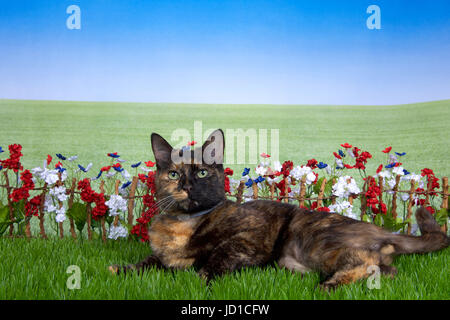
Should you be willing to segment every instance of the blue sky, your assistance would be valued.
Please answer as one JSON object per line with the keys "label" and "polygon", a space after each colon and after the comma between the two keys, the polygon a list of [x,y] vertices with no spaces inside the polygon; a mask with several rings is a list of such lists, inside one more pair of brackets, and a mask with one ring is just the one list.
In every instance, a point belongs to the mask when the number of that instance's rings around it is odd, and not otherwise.
{"label": "blue sky", "polygon": [[[315,104],[398,104],[450,98],[450,1],[311,1],[179,0],[161,1],[125,0],[45,1],[1,0],[0,8],[0,98],[62,100],[164,102]],[[81,8],[81,30],[69,30],[66,26],[66,8],[74,3]],[[377,4],[381,10],[381,30],[369,30],[366,26],[367,6]]]}

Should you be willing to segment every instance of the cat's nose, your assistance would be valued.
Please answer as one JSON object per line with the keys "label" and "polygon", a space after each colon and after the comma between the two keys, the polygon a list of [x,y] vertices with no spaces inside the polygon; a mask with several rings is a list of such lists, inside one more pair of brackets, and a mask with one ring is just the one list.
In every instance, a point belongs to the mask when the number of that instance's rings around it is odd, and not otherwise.
{"label": "cat's nose", "polygon": [[183,190],[189,193],[192,189],[192,185],[188,184],[186,184],[183,186]]}

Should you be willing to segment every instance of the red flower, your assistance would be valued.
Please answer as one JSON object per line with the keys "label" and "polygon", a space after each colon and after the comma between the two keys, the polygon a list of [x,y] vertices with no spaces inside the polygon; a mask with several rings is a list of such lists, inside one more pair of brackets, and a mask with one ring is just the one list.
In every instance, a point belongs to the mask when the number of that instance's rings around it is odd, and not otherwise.
{"label": "red flower", "polygon": [[289,160],[288,160],[283,163],[281,173],[285,177],[289,176],[290,172],[293,168],[293,162]]}
{"label": "red flower", "polygon": [[50,164],[52,160],[52,156],[51,155],[47,155],[47,165],[49,165]]}
{"label": "red flower", "polygon": [[388,147],[381,151],[384,153],[389,153],[392,149],[391,145],[390,147]]}
{"label": "red flower", "polygon": [[155,162],[149,161],[145,162],[146,166],[149,167],[153,167],[155,164]]}
{"label": "red flower", "polygon": [[426,209],[427,210],[431,213],[429,214],[434,214],[435,213],[435,209],[433,207],[429,206],[427,206]]}
{"label": "red flower", "polygon": [[189,146],[193,146],[198,143],[195,141],[191,141],[186,144]]}
{"label": "red flower", "polygon": [[315,211],[330,212],[330,209],[327,207],[320,207]]}
{"label": "red flower", "polygon": [[311,168],[313,169],[317,168],[317,165],[318,161],[314,159],[310,159],[309,161],[308,159],[306,166]]}
{"label": "red flower", "polygon": [[104,166],[106,167],[102,167],[101,170],[102,172],[106,172],[110,170],[111,168],[111,166]]}
{"label": "red flower", "polygon": [[4,160],[0,160],[0,164],[6,169],[12,169],[16,174],[19,170],[23,170],[23,167],[20,162],[20,158],[24,155],[21,153],[22,147],[22,146],[18,144],[9,145],[10,158]]}
{"label": "red flower", "polygon": [[260,154],[261,157],[266,158],[270,158],[270,155],[267,154],[263,152],[263,153]]}
{"label": "red flower", "polygon": [[376,172],[377,174],[381,172],[383,168],[383,166],[381,163],[380,165],[377,169]]}
{"label": "red flower", "polygon": [[347,143],[343,144],[341,144],[342,147],[348,149],[348,148],[352,148],[352,145],[351,145]]}
{"label": "red flower", "polygon": [[421,170],[421,175],[424,176],[434,175],[434,174],[433,170],[428,168],[425,168]]}
{"label": "red flower", "polygon": [[59,160],[57,164],[55,164],[55,168],[62,168],[63,165],[62,164]]}
{"label": "red flower", "polygon": [[344,164],[344,167],[348,169],[353,169],[354,167],[350,165],[346,164]]}
{"label": "red flower", "polygon": [[115,168],[120,168],[121,166],[121,164],[119,163],[114,164],[112,167]]}
{"label": "red flower", "polygon": [[224,175],[227,176],[232,176],[233,174],[233,170],[227,167],[224,171]]}
{"label": "red flower", "polygon": [[333,151],[333,155],[338,159],[342,159],[342,158],[338,153],[334,152]]}

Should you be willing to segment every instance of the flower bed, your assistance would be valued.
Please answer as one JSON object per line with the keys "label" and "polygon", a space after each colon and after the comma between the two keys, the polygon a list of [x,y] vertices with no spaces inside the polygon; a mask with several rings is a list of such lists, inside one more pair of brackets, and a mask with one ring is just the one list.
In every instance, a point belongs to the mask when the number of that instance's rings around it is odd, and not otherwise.
{"label": "flower bed", "polygon": [[[154,167],[155,163],[151,161],[127,164],[117,152],[107,154],[110,163],[102,168],[95,176],[91,177],[92,162],[85,166],[77,162],[78,156],[67,157],[61,154],[55,154],[56,159],[48,155],[42,166],[25,170],[21,164],[22,146],[15,144],[9,146],[9,158],[0,161],[0,187],[5,191],[0,199],[0,236],[9,229],[9,236],[22,236],[31,237],[30,220],[35,216],[39,221],[40,236],[47,238],[44,222],[46,218],[50,219],[56,232],[63,238],[65,231],[62,223],[68,219],[70,224],[70,234],[75,239],[83,235],[86,228],[88,240],[98,236],[104,240],[131,237],[146,242],[148,226],[153,216],[159,213],[159,204],[155,202]],[[431,169],[425,168],[418,174],[408,172],[400,161],[407,153],[393,152],[391,146],[381,151],[386,154],[386,163],[380,165],[373,175],[366,174],[366,164],[373,155],[345,142],[333,155],[333,163],[326,163],[311,159],[302,165],[294,165],[293,161],[271,162],[270,155],[263,153],[261,162],[255,169],[245,168],[240,175],[234,175],[233,169],[225,168],[225,190],[228,196],[239,202],[257,199],[267,199],[292,203],[304,208],[332,212],[379,225],[394,232],[415,233],[412,217],[413,207],[419,205],[425,206],[435,217],[443,230],[447,232],[448,210],[448,178],[437,178]],[[361,176],[362,185],[358,185],[352,174]],[[193,147],[195,143],[189,142],[187,148]],[[134,171],[133,177],[127,170]],[[0,155],[3,150],[0,146]]]}

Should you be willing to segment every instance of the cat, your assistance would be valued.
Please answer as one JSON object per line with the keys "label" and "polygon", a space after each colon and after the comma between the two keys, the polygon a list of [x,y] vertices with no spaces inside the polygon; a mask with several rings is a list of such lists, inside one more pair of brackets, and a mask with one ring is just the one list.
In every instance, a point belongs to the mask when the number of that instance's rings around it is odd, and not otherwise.
{"label": "cat", "polygon": [[223,131],[219,129],[212,133],[202,146],[195,149],[175,149],[160,135],[152,133],[151,140],[157,168],[155,175],[156,197],[163,212],[153,218],[149,231],[149,237],[152,254],[143,261],[136,264],[124,266],[113,265],[108,268],[115,274],[127,273],[132,270],[140,272],[153,267],[183,269],[193,267],[208,283],[216,277],[244,267],[275,265],[297,272],[319,271],[323,276],[321,287],[327,290],[368,277],[372,266],[379,266],[381,273],[394,277],[397,271],[391,264],[394,257],[400,254],[423,253],[439,250],[447,247],[450,241],[429,212],[421,206],[415,213],[422,236],[393,234],[378,226],[333,213],[303,209],[291,204],[265,200],[256,200],[239,204],[227,199],[224,188],[224,173],[223,162],[224,140]]}

